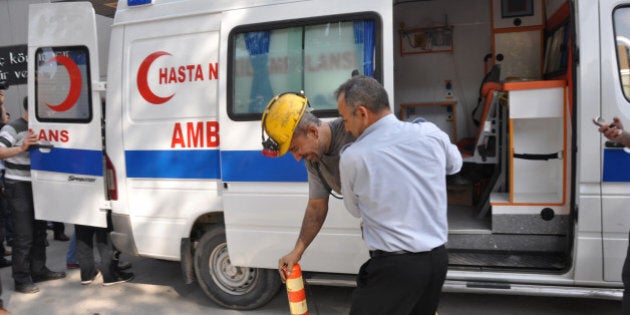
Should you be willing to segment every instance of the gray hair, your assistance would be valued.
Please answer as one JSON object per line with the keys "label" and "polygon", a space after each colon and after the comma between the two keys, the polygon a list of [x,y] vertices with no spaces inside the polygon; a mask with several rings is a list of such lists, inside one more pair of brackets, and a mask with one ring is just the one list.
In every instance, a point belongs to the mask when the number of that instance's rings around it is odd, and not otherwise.
{"label": "gray hair", "polygon": [[294,131],[294,135],[295,134],[299,132],[301,134],[305,134],[309,126],[313,125],[320,126],[321,124],[321,120],[317,117],[314,115],[307,109],[300,120]]}
{"label": "gray hair", "polygon": [[365,107],[373,113],[379,113],[384,110],[389,109],[388,95],[383,86],[375,79],[364,75],[361,75],[350,78],[335,90],[335,97],[338,99],[341,94],[343,94],[347,105],[352,111],[354,113],[357,107],[361,105]]}

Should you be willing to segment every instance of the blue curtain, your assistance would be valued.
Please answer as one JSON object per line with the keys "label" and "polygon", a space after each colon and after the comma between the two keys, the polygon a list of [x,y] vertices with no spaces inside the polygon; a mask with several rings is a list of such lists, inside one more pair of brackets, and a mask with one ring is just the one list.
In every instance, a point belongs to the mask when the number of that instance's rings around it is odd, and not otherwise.
{"label": "blue curtain", "polygon": [[261,113],[269,100],[273,97],[273,93],[269,79],[268,66],[268,58],[270,39],[270,32],[266,31],[259,32],[251,32],[244,34],[246,47],[250,56],[250,60],[253,70],[253,74],[252,87],[250,96],[249,109],[249,113]]}
{"label": "blue curtain", "polygon": [[363,74],[367,76],[372,76],[374,71],[373,61],[375,44],[374,23],[373,21],[362,21],[353,23],[354,29],[355,44],[358,46],[363,44],[363,60],[361,61],[363,65]]}

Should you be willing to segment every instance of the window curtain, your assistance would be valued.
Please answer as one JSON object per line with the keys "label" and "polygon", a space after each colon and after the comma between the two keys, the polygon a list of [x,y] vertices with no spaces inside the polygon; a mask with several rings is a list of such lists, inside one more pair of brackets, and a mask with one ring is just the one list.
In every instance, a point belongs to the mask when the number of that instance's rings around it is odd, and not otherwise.
{"label": "window curtain", "polygon": [[260,32],[251,32],[244,34],[246,47],[249,54],[253,73],[252,85],[251,89],[249,105],[249,113],[261,113],[268,102],[274,96],[269,78],[268,65],[268,57],[270,42],[270,31],[262,31]]}
{"label": "window curtain", "polygon": [[361,48],[362,45],[362,53],[363,57],[359,59],[360,66],[362,62],[363,70],[363,74],[367,76],[373,76],[374,70],[374,65],[373,61],[374,57],[375,40],[374,29],[374,21],[360,21],[353,23],[354,29],[354,37],[358,55],[360,56]]}

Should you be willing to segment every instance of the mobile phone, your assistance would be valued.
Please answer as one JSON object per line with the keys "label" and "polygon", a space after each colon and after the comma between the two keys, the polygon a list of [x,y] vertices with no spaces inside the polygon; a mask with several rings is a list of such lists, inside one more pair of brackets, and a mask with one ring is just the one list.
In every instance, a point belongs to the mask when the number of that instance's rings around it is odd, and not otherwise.
{"label": "mobile phone", "polygon": [[[607,124],[606,120],[603,118],[599,116],[593,118],[593,122],[596,126],[600,127],[605,124]],[[617,126],[613,123],[612,122],[609,126],[609,128],[615,127]]]}
{"label": "mobile phone", "polygon": [[599,127],[600,127],[605,124],[606,124],[606,120],[600,116],[598,116],[592,119],[592,120],[595,125]]}

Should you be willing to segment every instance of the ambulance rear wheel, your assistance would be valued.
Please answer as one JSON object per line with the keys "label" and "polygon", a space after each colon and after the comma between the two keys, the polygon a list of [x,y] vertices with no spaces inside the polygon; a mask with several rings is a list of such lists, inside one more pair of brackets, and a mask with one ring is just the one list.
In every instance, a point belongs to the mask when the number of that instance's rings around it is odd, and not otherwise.
{"label": "ambulance rear wheel", "polygon": [[195,251],[194,264],[196,277],[200,286],[211,300],[223,307],[244,310],[255,309],[268,303],[277,293],[281,286],[279,276],[275,270],[240,267],[232,265],[228,253],[224,225],[215,225],[201,237]]}

